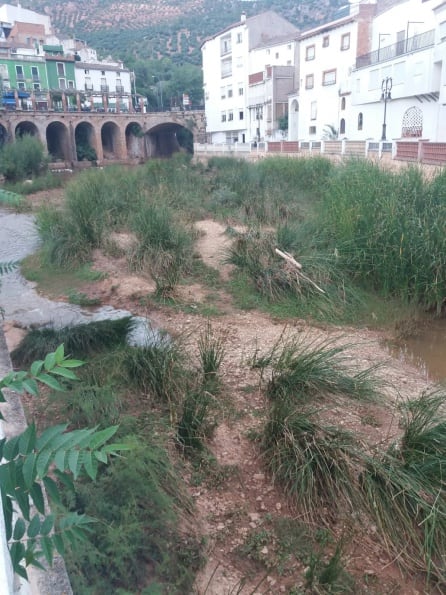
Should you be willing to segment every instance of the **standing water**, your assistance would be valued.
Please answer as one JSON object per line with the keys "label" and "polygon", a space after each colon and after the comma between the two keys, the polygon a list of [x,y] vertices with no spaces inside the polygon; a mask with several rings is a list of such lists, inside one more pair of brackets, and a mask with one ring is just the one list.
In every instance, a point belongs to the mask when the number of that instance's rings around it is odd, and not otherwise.
{"label": "standing water", "polygon": [[[61,327],[107,319],[116,319],[132,315],[127,311],[105,306],[92,310],[84,309],[76,305],[50,300],[39,295],[35,289],[35,284],[25,280],[18,270],[2,275],[0,282],[0,306],[3,310],[5,320],[14,321],[22,327],[38,327],[51,325],[55,327]],[[39,247],[40,243],[33,217],[27,214],[17,214],[0,208],[0,263],[18,261],[35,252]],[[139,345],[150,344],[160,340],[159,334],[150,327],[147,319],[140,317],[135,317],[135,329],[127,339],[130,344]]]}

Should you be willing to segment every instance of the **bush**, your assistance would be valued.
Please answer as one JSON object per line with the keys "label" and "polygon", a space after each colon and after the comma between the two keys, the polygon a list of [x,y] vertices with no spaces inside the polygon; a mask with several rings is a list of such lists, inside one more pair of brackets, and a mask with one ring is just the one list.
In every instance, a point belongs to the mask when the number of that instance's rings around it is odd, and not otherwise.
{"label": "bush", "polygon": [[37,138],[30,135],[24,135],[15,140],[15,142],[3,146],[0,150],[0,173],[4,175],[6,180],[14,182],[37,176],[46,170],[49,162],[48,156],[45,153],[43,145]]}

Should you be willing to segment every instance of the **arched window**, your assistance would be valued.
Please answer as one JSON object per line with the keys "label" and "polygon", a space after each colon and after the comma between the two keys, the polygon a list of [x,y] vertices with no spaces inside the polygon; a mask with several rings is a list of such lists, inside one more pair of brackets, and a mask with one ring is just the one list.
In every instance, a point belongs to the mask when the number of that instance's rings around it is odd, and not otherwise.
{"label": "arched window", "polygon": [[402,137],[422,137],[423,121],[423,113],[418,107],[414,106],[407,109],[403,116],[402,125]]}
{"label": "arched window", "polygon": [[340,134],[345,134],[345,120],[343,117],[340,122]]}
{"label": "arched window", "polygon": [[358,115],[358,130],[362,130],[363,128],[363,114],[360,112]]}
{"label": "arched window", "polygon": [[341,110],[345,110],[346,106],[346,101],[345,97],[342,97],[341,102]]}

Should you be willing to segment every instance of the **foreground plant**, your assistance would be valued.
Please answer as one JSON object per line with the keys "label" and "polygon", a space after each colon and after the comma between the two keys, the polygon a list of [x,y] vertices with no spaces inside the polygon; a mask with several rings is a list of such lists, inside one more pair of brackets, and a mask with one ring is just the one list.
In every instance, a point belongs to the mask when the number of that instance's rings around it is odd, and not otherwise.
{"label": "foreground plant", "polygon": [[[43,569],[42,558],[51,565],[56,551],[63,556],[65,552],[65,541],[73,545],[77,540],[85,538],[86,533],[94,519],[82,514],[68,513],[62,509],[58,483],[71,486],[72,480],[84,475],[95,480],[99,464],[106,464],[111,457],[128,448],[123,444],[107,444],[117,430],[117,425],[99,431],[95,428],[67,431],[68,423],[48,428],[38,437],[34,423],[22,433],[9,439],[3,438],[0,442],[0,486],[7,539],[14,572],[27,580],[26,566],[33,565]],[[82,361],[65,358],[63,344],[50,353],[42,360],[34,361],[29,371],[9,372],[0,382],[0,402],[6,403],[4,389],[22,394],[27,393],[37,397],[40,385],[45,385],[56,391],[63,390],[63,380],[74,381],[78,378],[72,370],[82,365]],[[42,483],[52,507],[52,512],[45,501]]]}

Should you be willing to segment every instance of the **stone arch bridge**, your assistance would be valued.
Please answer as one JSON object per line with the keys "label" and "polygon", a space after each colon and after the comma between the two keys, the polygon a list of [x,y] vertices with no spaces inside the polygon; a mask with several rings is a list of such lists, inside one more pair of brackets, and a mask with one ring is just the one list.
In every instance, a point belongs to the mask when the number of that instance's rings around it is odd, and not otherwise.
{"label": "stone arch bridge", "polygon": [[0,145],[14,140],[27,133],[38,138],[47,149],[53,163],[59,163],[61,167],[80,167],[94,161],[99,165],[110,163],[138,163],[154,157],[168,157],[181,148],[178,137],[186,130],[193,136],[195,142],[200,142],[205,136],[205,122],[204,111],[195,111],[131,113],[61,112],[14,111],[0,110]]}

